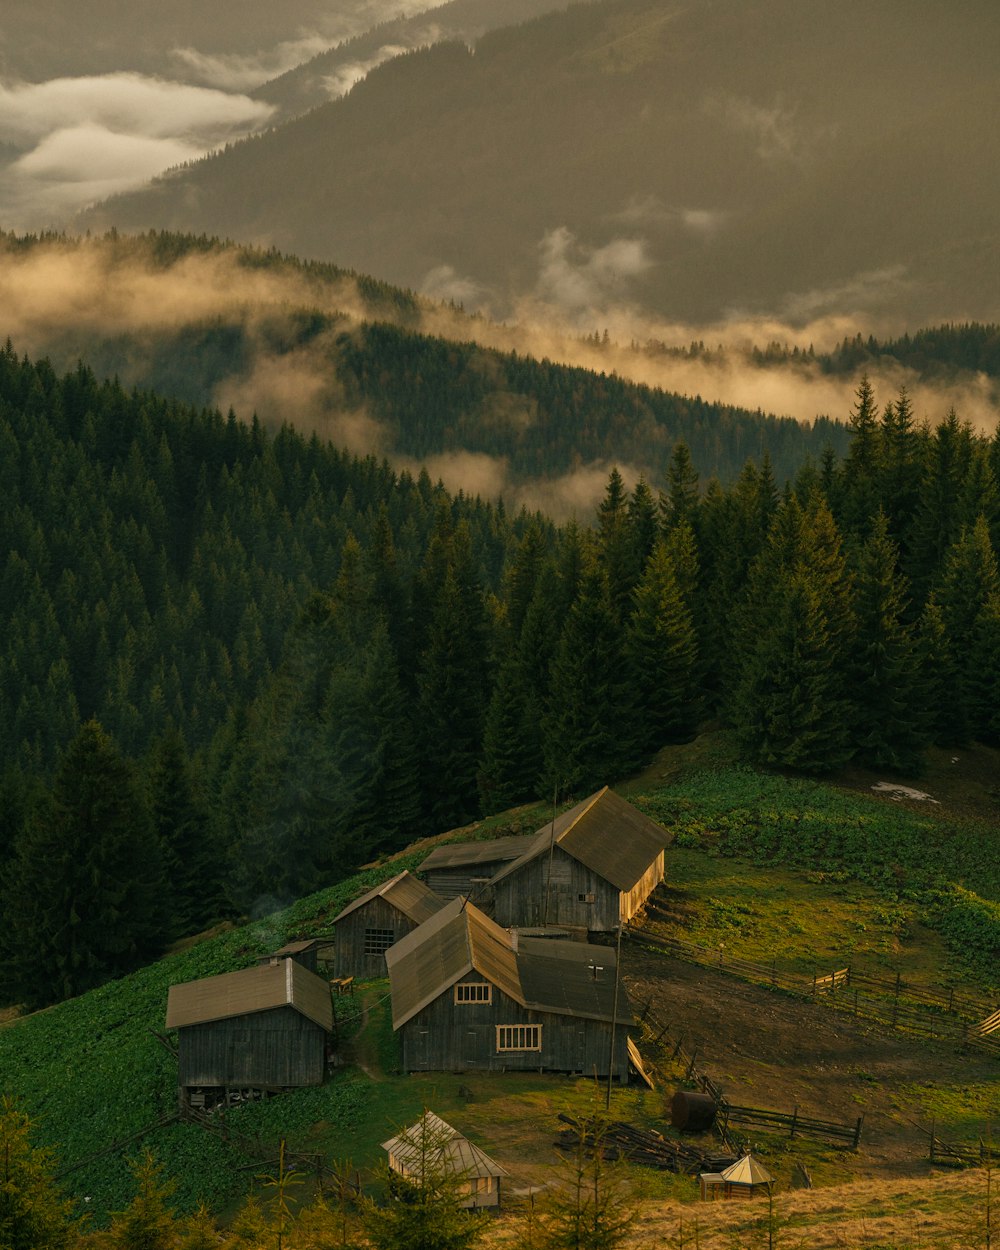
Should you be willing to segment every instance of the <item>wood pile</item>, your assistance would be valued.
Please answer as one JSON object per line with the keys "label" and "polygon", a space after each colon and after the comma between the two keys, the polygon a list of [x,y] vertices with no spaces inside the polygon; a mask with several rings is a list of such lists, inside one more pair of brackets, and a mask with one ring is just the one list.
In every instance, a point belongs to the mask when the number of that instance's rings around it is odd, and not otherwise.
{"label": "wood pile", "polygon": [[606,1124],[585,1120],[579,1120],[561,1113],[558,1118],[567,1128],[561,1131],[555,1145],[563,1151],[575,1150],[581,1143],[588,1149],[600,1148],[603,1159],[623,1160],[675,1173],[695,1175],[703,1171],[719,1171],[736,1161],[732,1156],[720,1158],[687,1143],[667,1138],[652,1130],[643,1130],[621,1121],[612,1121]]}

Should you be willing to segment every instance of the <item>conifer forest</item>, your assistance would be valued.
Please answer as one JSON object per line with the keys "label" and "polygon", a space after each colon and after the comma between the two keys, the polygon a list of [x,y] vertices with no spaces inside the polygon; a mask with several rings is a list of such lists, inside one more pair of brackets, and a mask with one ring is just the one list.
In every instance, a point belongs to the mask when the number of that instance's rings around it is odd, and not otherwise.
{"label": "conifer forest", "polygon": [[628,484],[613,470],[595,515],[564,524],[477,498],[304,436],[101,381],[83,364],[61,377],[47,361],[21,358],[10,345],[0,354],[0,453],[6,558],[0,582],[0,855],[5,923],[0,935],[3,998],[38,1006],[78,993],[151,960],[171,941],[227,915],[264,914],[419,838],[541,796],[577,797],[643,766],[663,744],[685,741],[706,723],[730,727],[750,762],[817,775],[855,759],[886,770],[917,772],[927,744],[1000,743],[999,438],[985,438],[951,410],[935,426],[916,422],[908,392],[877,396],[865,375],[858,379],[846,453],[809,458],[791,480],[777,480],[766,453],[725,482],[703,477],[685,442],[677,441],[659,479]]}

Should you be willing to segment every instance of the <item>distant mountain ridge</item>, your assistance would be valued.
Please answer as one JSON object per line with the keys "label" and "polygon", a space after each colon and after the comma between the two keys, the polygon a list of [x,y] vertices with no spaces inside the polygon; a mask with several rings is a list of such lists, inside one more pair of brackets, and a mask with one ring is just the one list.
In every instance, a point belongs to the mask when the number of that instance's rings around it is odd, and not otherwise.
{"label": "distant mountain ridge", "polygon": [[717,0],[681,8],[655,0],[598,0],[485,35],[475,45],[441,44],[382,64],[344,98],[85,214],[83,225],[202,230],[340,263],[406,285],[509,311],[525,294],[578,320],[617,304],[660,318],[704,322],[739,315],[778,315],[794,326],[828,315],[857,314],[902,328],[950,319],[994,320],[1000,240],[995,207],[1000,189],[1000,134],[994,124],[1000,94],[992,51],[1000,42],[1000,8],[975,0],[944,8],[927,0],[847,0],[834,7],[791,0]]}

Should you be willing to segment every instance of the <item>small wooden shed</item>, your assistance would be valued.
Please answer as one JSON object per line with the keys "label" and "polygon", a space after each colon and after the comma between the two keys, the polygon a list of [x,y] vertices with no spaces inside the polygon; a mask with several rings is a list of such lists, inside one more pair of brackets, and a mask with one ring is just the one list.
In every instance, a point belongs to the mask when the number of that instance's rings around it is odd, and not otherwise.
{"label": "small wooden shed", "polygon": [[501,1179],[509,1174],[479,1148],[432,1112],[426,1111],[419,1121],[382,1144],[388,1155],[388,1163],[391,1170],[421,1186],[425,1182],[453,1184],[460,1206],[464,1208],[501,1208]]}
{"label": "small wooden shed", "polygon": [[404,1071],[561,1071],[613,1076],[625,1083],[629,1077],[628,1030],[634,1023],[624,985],[616,984],[615,949],[572,941],[520,939],[516,950],[510,935],[470,902],[457,898],[387,951],[394,1029],[401,1035]]}
{"label": "small wooden shed", "polygon": [[319,962],[326,957],[328,951],[332,950],[333,943],[330,938],[313,938],[290,941],[276,951],[259,957],[258,963],[276,963],[289,958],[293,959],[313,973],[319,973]]}
{"label": "small wooden shed", "polygon": [[291,958],[269,963],[170,987],[165,1027],[178,1033],[178,1081],[181,1103],[208,1107],[240,1090],[241,1096],[322,1083],[325,1074],[329,1039],[333,1029],[333,1012],[328,984]]}
{"label": "small wooden shed", "polygon": [[496,873],[508,864],[519,858],[534,840],[535,834],[529,834],[491,839],[445,844],[434,849],[420,865],[419,872],[433,891],[441,898],[447,900],[462,895],[479,901],[484,893],[484,888]]}
{"label": "small wooden shed", "polygon": [[504,927],[542,925],[578,927],[591,932],[611,932],[634,916],[664,876],[664,849],[670,840],[668,832],[606,786],[537,831],[520,857],[497,872],[491,883],[493,918]]}
{"label": "small wooden shed", "polygon": [[405,870],[354,900],[334,920],[335,937],[334,970],[337,978],[355,977],[359,980],[379,978],[386,975],[385,952],[396,942],[439,911],[445,903],[420,880]]}
{"label": "small wooden shed", "polygon": [[769,1171],[751,1155],[746,1154],[720,1173],[702,1173],[699,1177],[702,1200],[708,1200],[738,1198],[749,1199],[759,1192],[769,1192],[774,1184],[773,1178]]}

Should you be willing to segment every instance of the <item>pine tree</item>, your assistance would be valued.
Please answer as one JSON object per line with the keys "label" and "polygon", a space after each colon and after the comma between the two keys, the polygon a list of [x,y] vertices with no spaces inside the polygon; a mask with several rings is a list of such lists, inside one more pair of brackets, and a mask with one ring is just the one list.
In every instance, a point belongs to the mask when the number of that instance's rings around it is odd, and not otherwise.
{"label": "pine tree", "polygon": [[176,1220],[174,1211],[168,1204],[176,1184],[163,1178],[163,1168],[147,1148],[140,1157],[130,1162],[130,1167],[136,1186],[136,1194],[129,1206],[124,1210],[113,1214],[108,1240],[109,1250],[175,1250]]}
{"label": "pine tree", "polygon": [[34,810],[9,874],[5,906],[12,987],[29,1005],[37,1006],[79,993],[112,977],[132,970],[161,949],[164,934],[159,930],[157,900],[163,889],[163,867],[142,798],[131,769],[99,725],[93,721],[84,725],[61,759],[50,796]]}
{"label": "pine tree", "polygon": [[66,1250],[76,1239],[70,1216],[71,1203],[61,1197],[54,1178],[54,1161],[50,1150],[31,1144],[32,1125],[27,1115],[11,1098],[5,1095],[0,1098],[0,1246],[7,1250]]}
{"label": "pine tree", "polygon": [[622,776],[636,761],[633,676],[628,663],[623,626],[611,600],[603,570],[592,565],[582,579],[579,595],[567,613],[552,667],[545,730],[545,755],[547,786],[556,785],[561,792],[580,793]]}
{"label": "pine tree", "polygon": [[910,630],[904,625],[905,587],[897,571],[898,549],[889,536],[888,518],[880,511],[858,560],[856,583],[857,639],[854,652],[855,677],[850,688],[854,711],[855,739],[860,757],[867,766],[911,770],[919,766],[920,752],[927,740],[921,728],[917,702],[916,656]]}
{"label": "pine tree", "polygon": [[636,675],[636,726],[641,738],[641,746],[647,752],[655,751],[666,742],[681,740],[690,736],[696,721],[697,642],[691,613],[684,599],[666,542],[661,539],[654,549],[641,582],[634,593],[634,607],[628,629],[628,649],[633,671]]}

